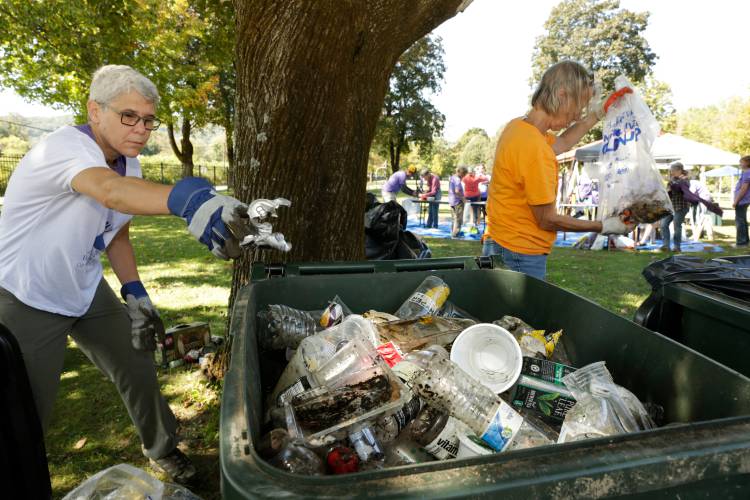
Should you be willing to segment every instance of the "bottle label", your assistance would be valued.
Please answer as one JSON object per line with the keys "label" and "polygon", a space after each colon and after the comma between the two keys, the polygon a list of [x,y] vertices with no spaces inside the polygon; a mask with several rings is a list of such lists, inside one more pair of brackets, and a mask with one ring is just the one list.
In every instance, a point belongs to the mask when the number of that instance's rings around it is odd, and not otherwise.
{"label": "bottle label", "polygon": [[504,402],[501,403],[481,437],[488,444],[497,451],[503,451],[508,445],[523,422],[523,417],[519,414],[510,406]]}
{"label": "bottle label", "polygon": [[311,386],[307,377],[303,376],[297,380],[291,385],[287,387],[281,392],[277,398],[277,405],[281,407],[290,402],[294,396],[303,392],[311,388]]}
{"label": "bottle label", "polygon": [[453,417],[449,417],[444,428],[438,436],[431,442],[424,446],[425,451],[426,451],[435,457],[441,460],[455,458],[458,451],[459,442],[457,437],[456,430],[455,420]]}
{"label": "bottle label", "polygon": [[422,400],[417,395],[409,401],[399,410],[393,414],[398,426],[398,430],[399,432],[405,428],[407,424],[417,416],[422,407]]}
{"label": "bottle label", "polygon": [[419,315],[434,315],[441,306],[442,304],[439,305],[435,299],[439,300],[442,296],[441,294],[433,292],[434,288],[426,293],[415,292],[408,300],[423,310],[423,312]]}

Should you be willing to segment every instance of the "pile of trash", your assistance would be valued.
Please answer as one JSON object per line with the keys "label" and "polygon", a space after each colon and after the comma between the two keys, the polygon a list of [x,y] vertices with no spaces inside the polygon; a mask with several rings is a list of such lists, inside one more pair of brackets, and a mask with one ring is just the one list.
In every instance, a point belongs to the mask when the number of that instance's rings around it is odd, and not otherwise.
{"label": "pile of trash", "polygon": [[429,276],[393,314],[375,310],[355,315],[337,295],[322,311],[303,311],[281,304],[270,304],[258,313],[261,350],[283,352],[288,363],[265,403],[265,432],[255,449],[269,463],[288,472],[310,475],[339,474],[497,453],[651,429],[659,419],[659,405],[643,405],[633,393],[615,383],[603,361],[578,368],[571,366],[562,338],[563,332],[538,330],[518,318],[506,315],[492,323],[484,323],[448,300],[451,288],[438,276]]}

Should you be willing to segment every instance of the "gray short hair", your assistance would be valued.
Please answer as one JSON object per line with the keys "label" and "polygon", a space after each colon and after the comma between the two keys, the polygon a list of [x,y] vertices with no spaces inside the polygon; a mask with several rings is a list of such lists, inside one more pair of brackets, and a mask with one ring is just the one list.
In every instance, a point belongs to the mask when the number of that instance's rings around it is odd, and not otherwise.
{"label": "gray short hair", "polygon": [[134,90],[140,94],[148,101],[157,106],[159,101],[159,94],[155,85],[146,77],[137,71],[130,67],[125,65],[105,65],[96,70],[92,77],[92,81],[90,87],[89,99],[104,105],[108,104],[119,96]]}
{"label": "gray short hair", "polygon": [[540,82],[533,95],[531,103],[533,107],[538,107],[550,115],[555,115],[560,111],[561,103],[559,97],[559,90],[564,89],[575,101],[576,107],[583,108],[586,104],[583,100],[584,90],[592,88],[594,81],[593,75],[582,65],[573,61],[561,61],[551,66],[545,71]]}

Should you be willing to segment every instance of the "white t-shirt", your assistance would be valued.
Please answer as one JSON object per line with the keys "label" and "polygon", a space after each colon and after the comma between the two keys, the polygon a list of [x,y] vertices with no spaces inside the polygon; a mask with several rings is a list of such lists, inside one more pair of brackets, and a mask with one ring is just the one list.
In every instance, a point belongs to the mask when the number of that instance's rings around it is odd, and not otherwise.
{"label": "white t-shirt", "polygon": [[[17,166],[8,184],[0,218],[0,285],[26,305],[49,312],[75,317],[83,315],[89,308],[103,273],[100,255],[117,233],[132,217],[107,208],[91,197],[75,192],[71,186],[71,180],[84,169],[107,165],[103,152],[92,138],[74,127],[65,126],[50,134],[27,153]],[[126,176],[141,177],[140,162],[134,158],[126,158]]]}

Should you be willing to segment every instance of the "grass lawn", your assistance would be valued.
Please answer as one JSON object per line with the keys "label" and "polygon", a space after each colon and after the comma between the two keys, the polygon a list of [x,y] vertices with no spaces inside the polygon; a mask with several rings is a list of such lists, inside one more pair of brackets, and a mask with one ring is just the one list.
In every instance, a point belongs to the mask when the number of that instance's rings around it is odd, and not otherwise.
{"label": "grass lawn", "polygon": [[[149,470],[134,429],[114,387],[71,342],[67,349],[64,369],[52,422],[46,440],[54,497],[60,498],[87,478],[102,469],[124,462]],[[167,217],[140,217],[135,219],[131,230],[142,279],[168,327],[187,322],[202,321],[210,323],[212,334],[224,335],[225,331],[226,308],[231,280],[231,264],[216,259],[188,234],[181,220]],[[622,252],[594,252],[569,249],[553,249],[548,265],[548,278],[550,282],[595,301],[615,313],[631,318],[637,307],[648,294],[649,288],[640,274],[643,267],[655,260],[663,258],[665,254]],[[204,480],[192,490],[206,499],[219,498],[218,434],[220,389],[208,386],[200,377],[198,370],[178,369],[160,372],[163,391],[179,421],[183,447],[195,461]],[[426,239],[435,257],[478,255],[481,250],[479,242]],[[696,254],[702,258],[748,253],[729,248],[734,229],[723,226],[717,232],[718,241],[727,251],[721,254]],[[106,277],[117,291],[120,286],[107,268]]]}

